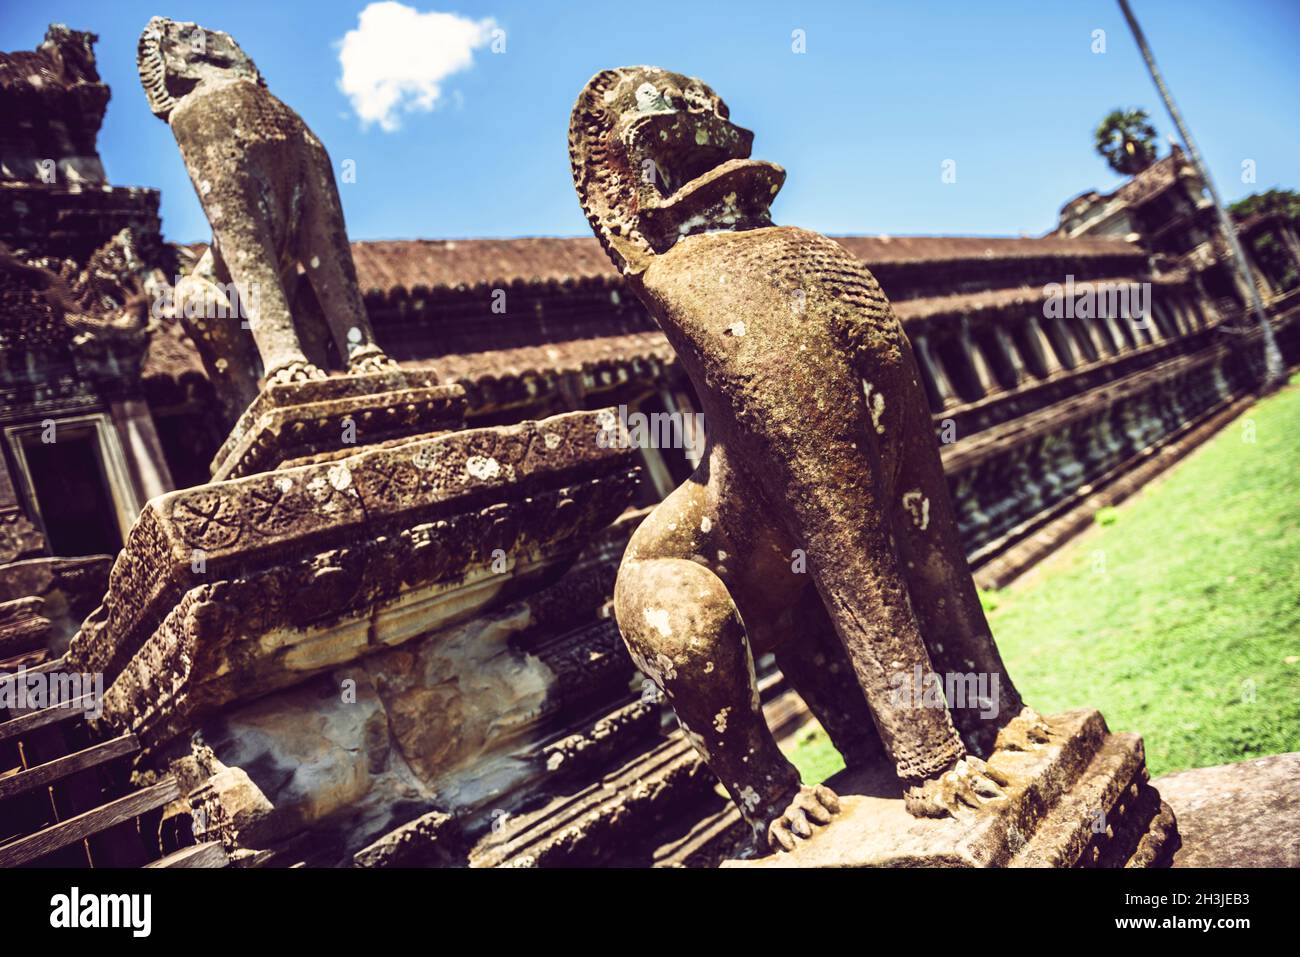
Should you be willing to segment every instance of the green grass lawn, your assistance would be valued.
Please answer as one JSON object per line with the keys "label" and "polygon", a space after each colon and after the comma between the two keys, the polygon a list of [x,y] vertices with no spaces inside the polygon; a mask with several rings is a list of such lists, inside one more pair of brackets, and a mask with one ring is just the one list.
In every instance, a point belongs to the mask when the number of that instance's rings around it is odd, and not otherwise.
{"label": "green grass lawn", "polygon": [[[1117,508],[1102,510],[1093,526],[1007,589],[986,596],[990,623],[1010,672],[1027,701],[1045,715],[1085,705],[1100,708],[1112,730],[1139,731],[1144,737],[1152,775],[1300,749],[1300,379],[1297,375],[1284,390],[1255,405],[1175,467]],[[787,750],[807,781],[821,780],[843,766],[823,733],[814,725]]]}

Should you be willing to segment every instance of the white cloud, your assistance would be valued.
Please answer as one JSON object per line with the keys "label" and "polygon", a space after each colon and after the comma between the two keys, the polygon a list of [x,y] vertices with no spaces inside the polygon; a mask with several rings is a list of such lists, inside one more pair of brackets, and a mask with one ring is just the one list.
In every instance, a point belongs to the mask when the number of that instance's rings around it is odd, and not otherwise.
{"label": "white cloud", "polygon": [[339,84],[365,128],[376,122],[386,133],[400,129],[400,112],[431,111],[442,95],[442,82],[448,77],[473,65],[473,52],[491,41],[496,24],[492,17],[477,21],[451,13],[433,12],[422,13],[399,2],[372,2],[361,11],[357,28],[348,32],[338,44],[342,74]]}

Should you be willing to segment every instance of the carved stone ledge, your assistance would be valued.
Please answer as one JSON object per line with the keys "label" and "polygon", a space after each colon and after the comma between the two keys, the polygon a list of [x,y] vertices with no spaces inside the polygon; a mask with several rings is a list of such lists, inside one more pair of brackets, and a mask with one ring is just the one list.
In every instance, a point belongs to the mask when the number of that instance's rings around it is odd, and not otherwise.
{"label": "carved stone ledge", "polygon": [[724,867],[798,867],[831,868],[891,866],[1000,867],[1159,866],[1167,863],[1178,843],[1171,813],[1148,782],[1142,738],[1134,734],[1112,734],[1098,711],[1081,708],[1046,720],[1052,735],[1046,743],[1003,739],[986,763],[1007,780],[1003,795],[954,817],[914,818],[904,808],[901,785],[890,768],[882,765],[839,774],[826,783],[841,796],[841,814],[790,853],[778,853],[757,860],[725,862]]}
{"label": "carved stone ledge", "polygon": [[641,836],[648,821],[661,820],[685,813],[714,791],[716,780],[687,741],[678,732],[574,794],[561,794],[536,811],[511,815],[505,828],[485,838],[469,855],[470,867],[514,867],[589,866],[607,861],[633,836]]}
{"label": "carved stone ledge", "polygon": [[0,675],[12,667],[21,667],[26,658],[45,650],[48,644],[51,630],[51,620],[43,615],[44,600],[34,596],[0,603],[0,670]]}
{"label": "carved stone ledge", "polygon": [[42,614],[50,619],[52,628],[48,650],[50,658],[61,654],[87,614],[99,604],[106,590],[112,557],[104,555],[75,558],[34,558],[0,566],[0,602],[36,596],[43,601]]}
{"label": "carved stone ledge", "polygon": [[[547,781],[548,801],[540,804],[525,790],[498,796],[498,806],[515,809],[491,832],[468,815],[466,833],[477,841],[466,858],[472,867],[673,866],[715,866],[747,833],[735,808],[725,797],[720,785],[678,727],[664,732],[668,704],[642,696],[622,704],[569,734],[517,753],[515,761],[533,766]],[[765,714],[770,725],[778,729],[793,696],[779,675],[759,680]]]}
{"label": "carved stone ledge", "polygon": [[15,508],[0,511],[0,565],[38,556],[47,552],[47,546],[44,534],[23,514]]}
{"label": "carved stone ledge", "polygon": [[1194,354],[1181,356],[982,433],[942,450],[968,559],[976,566],[992,561],[1103,487],[1138,468],[1171,441],[1226,405],[1250,386],[1242,362],[1221,345]]}
{"label": "carved stone ledge", "polygon": [[[505,507],[493,505],[388,535],[369,537],[343,548],[271,564],[247,575],[198,586],[188,591],[116,677],[104,695],[104,719],[137,734],[145,751],[186,731],[200,717],[235,701],[251,699],[461,622],[512,596],[551,570],[558,571],[577,549],[574,539],[609,521],[624,506],[632,481],[616,475],[541,493]],[[492,570],[494,550],[511,556],[506,570]],[[561,501],[573,515],[564,526],[554,520]]]}
{"label": "carved stone ledge", "polygon": [[353,452],[359,447],[459,428],[463,424],[466,396],[458,385],[436,385],[433,374],[397,372],[339,376],[302,382],[271,384],[250,404],[213,460],[211,471],[215,482],[270,470],[292,461],[329,452]]}
{"label": "carved stone ledge", "polygon": [[353,855],[352,866],[361,868],[409,867],[443,863],[440,859],[441,844],[446,842],[444,835],[453,819],[443,812],[432,811],[418,817],[396,828]]}
{"label": "carved stone ledge", "polygon": [[[630,450],[598,446],[597,435],[610,416],[583,412],[556,416],[540,422],[456,432],[362,452],[335,462],[301,466],[162,495],[145,506],[112,570],[107,601],[88,618],[69,649],[69,663],[114,679],[192,590],[236,580],[338,550],[338,566],[326,564],[299,598],[315,594],[308,602],[336,608],[342,594],[364,596],[357,574],[385,563],[384,575],[396,583],[415,575],[421,583],[448,579],[480,559],[483,543],[500,537],[507,556],[519,536],[542,542],[564,540],[581,529],[589,535],[616,516],[630,496],[633,468]],[[412,530],[427,523],[462,522],[471,514],[484,526],[482,536],[449,540],[440,547],[419,547]],[[392,552],[378,543],[410,539],[410,559],[388,565],[377,557]],[[562,492],[569,486],[589,489],[590,508]],[[549,495],[549,512],[541,507]]]}

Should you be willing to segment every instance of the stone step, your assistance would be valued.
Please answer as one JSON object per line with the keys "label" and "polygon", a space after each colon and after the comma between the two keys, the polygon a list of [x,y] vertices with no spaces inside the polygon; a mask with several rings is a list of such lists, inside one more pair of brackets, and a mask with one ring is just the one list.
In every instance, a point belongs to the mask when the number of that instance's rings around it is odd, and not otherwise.
{"label": "stone step", "polygon": [[363,868],[418,866],[436,859],[439,849],[439,842],[452,820],[452,816],[440,811],[431,811],[403,824],[398,826],[353,855],[353,866]]}
{"label": "stone step", "polygon": [[55,851],[161,807],[180,796],[180,788],[175,779],[170,777],[157,784],[132,793],[48,827],[33,834],[0,845],[0,867],[14,867],[33,862]]}
{"label": "stone step", "polygon": [[38,596],[31,596],[0,601],[0,627],[14,623],[29,618],[41,616],[44,608],[44,599]]}
{"label": "stone step", "polygon": [[51,632],[51,620],[39,614],[12,619],[7,622],[0,623],[0,659],[5,659],[46,646]]}
{"label": "stone step", "polygon": [[215,840],[179,849],[157,860],[144,865],[145,869],[154,868],[222,868],[228,866],[229,858],[221,844]]}
{"label": "stone step", "polygon": [[[571,864],[577,844],[607,845],[618,840],[619,825],[637,827],[643,814],[650,813],[660,797],[671,801],[682,797],[681,780],[702,776],[702,794],[712,785],[707,771],[689,743],[678,733],[600,780],[570,796],[557,799],[539,811],[516,818],[517,823],[508,823],[501,836],[471,856],[471,867]],[[594,848],[583,855],[583,859],[599,860],[602,853]]]}
{"label": "stone step", "polygon": [[[494,835],[471,854],[471,866],[509,866],[526,860],[546,864],[566,864],[573,860],[588,863],[687,863],[691,857],[710,854],[709,846],[723,837],[739,818],[713,821],[718,812],[731,806],[725,799],[712,800],[718,783],[678,728],[653,745],[620,759],[621,763],[581,790],[554,800],[538,811],[509,818],[500,835]],[[758,682],[768,724],[793,729],[807,719],[806,707],[786,688],[783,676],[773,672]],[[676,821],[693,818],[704,828],[692,839],[690,834],[663,834],[653,819]]]}
{"label": "stone step", "polygon": [[35,674],[61,670],[64,665],[64,658],[61,656],[44,662],[36,666],[27,668],[28,673]]}
{"label": "stone step", "polygon": [[138,751],[138,744],[134,735],[125,734],[68,755],[49,761],[0,779],[0,801],[39,787],[47,786],[78,772],[101,765],[118,758]]}
{"label": "stone step", "polygon": [[729,799],[721,798],[722,809],[703,817],[683,835],[667,842],[656,848],[652,855],[652,865],[656,867],[689,867],[716,866],[727,853],[731,852],[744,836],[746,827],[736,806]]}
{"label": "stone step", "polygon": [[901,783],[887,761],[839,773],[826,782],[841,798],[841,811],[831,823],[788,853],[780,853],[754,860],[726,861],[724,867],[819,867],[823,868],[945,866],[968,867],[1004,867],[1059,813],[1066,820],[1071,812],[1056,811],[1085,777],[1109,739],[1106,724],[1097,710],[1082,709],[1047,718],[1052,737],[1046,743],[1006,743],[989,757],[988,764],[1008,780],[1004,795],[977,808],[941,818],[915,818],[905,809]]}
{"label": "stone step", "polygon": [[93,703],[93,694],[89,693],[65,705],[54,706],[28,712],[0,723],[0,741],[23,736],[37,729],[53,724],[79,719],[84,720],[86,711]]}
{"label": "stone step", "polygon": [[30,671],[48,661],[49,653],[46,648],[38,648],[33,650],[0,659],[0,675],[11,674],[22,670]]}
{"label": "stone step", "polygon": [[[1141,736],[1131,733],[1109,734],[1082,775],[1039,823],[1028,843],[1015,854],[1008,865],[1014,867],[1036,867],[1089,866],[1100,862],[1104,845],[1127,831],[1124,825],[1145,809],[1144,790],[1152,790],[1145,783],[1145,757]],[[1142,824],[1142,834],[1150,816]]]}

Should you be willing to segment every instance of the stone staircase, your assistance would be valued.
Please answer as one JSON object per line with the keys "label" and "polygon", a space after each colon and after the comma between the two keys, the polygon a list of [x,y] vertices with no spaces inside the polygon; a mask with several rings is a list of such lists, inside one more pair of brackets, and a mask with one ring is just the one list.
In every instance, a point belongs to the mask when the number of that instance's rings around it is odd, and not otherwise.
{"label": "stone staircase", "polygon": [[[181,848],[170,854],[162,823],[164,806],[180,797],[177,783],[170,777],[141,790],[130,786],[130,758],[140,750],[134,734],[104,735],[87,720],[95,701],[94,692],[64,678],[62,657],[49,657],[50,620],[42,615],[43,600],[33,596],[0,603],[0,680],[8,683],[0,709],[0,867],[49,866],[76,868],[186,865],[200,849]],[[41,693],[21,698],[16,694],[19,681],[29,690],[41,688]]]}

